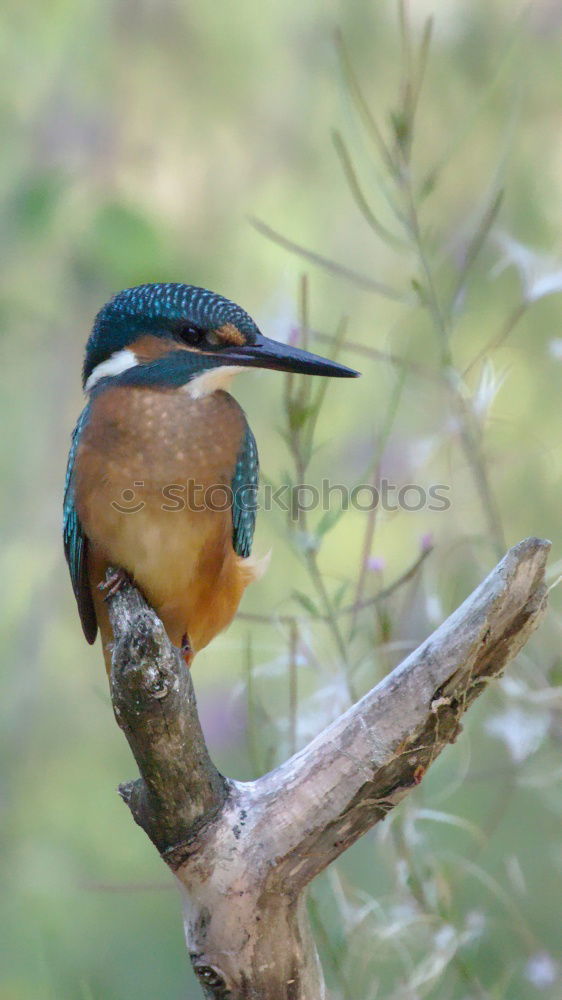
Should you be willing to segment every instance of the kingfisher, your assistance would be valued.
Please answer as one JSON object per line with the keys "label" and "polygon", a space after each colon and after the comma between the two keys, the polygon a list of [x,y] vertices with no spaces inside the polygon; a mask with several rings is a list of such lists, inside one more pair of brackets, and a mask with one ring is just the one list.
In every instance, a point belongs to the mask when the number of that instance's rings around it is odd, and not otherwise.
{"label": "kingfisher", "polygon": [[261,575],[265,564],[251,555],[256,515],[259,465],[256,441],[241,407],[226,390],[234,376],[250,367],[323,376],[352,377],[359,373],[340,364],[265,337],[245,310],[213,291],[180,283],[151,283],[120,291],[98,312],[84,352],[83,385],[88,400],[72,434],[64,494],[63,531],[65,553],[85,637],[91,645],[100,629],[106,668],[110,673],[112,636],[106,600],[127,579],[132,580],[158,614],[169,637],[191,666],[192,657],[232,621],[246,586]]}

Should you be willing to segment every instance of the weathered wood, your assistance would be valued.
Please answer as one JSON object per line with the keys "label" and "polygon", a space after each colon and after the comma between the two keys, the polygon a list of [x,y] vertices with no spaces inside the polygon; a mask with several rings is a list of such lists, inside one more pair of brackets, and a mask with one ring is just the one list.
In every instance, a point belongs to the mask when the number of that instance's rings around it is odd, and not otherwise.
{"label": "weathered wood", "polygon": [[210,759],[200,726],[191,676],[179,652],[170,642],[159,619],[132,585],[127,583],[111,598],[110,615],[115,638],[110,684],[115,717],[126,736],[143,778],[120,786],[120,792],[136,819],[163,855],[196,831],[199,825],[221,810],[227,794],[227,782],[219,773]]}
{"label": "weathered wood", "polygon": [[322,975],[305,910],[304,895],[309,882],[415,787],[446,744],[457,739],[462,714],[523,646],[547,609],[544,571],[550,543],[530,538],[514,547],[457,611],[392,673],[308,745],[275,770],[248,784],[223,778],[212,764],[200,729],[189,671],[166,637],[159,620],[130,585],[110,599],[110,614],[116,639],[111,684],[116,717],[131,746],[143,777],[121,789],[136,819],[152,839],[179,882],[183,893],[187,947],[207,997],[217,1000],[318,1000],[325,995]]}

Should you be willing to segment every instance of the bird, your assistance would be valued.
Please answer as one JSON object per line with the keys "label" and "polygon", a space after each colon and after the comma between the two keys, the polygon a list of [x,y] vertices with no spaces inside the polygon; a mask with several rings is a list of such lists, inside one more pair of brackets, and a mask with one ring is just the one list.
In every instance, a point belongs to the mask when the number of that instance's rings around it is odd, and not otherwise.
{"label": "bird", "polygon": [[181,650],[186,664],[232,621],[246,586],[263,573],[264,562],[251,555],[256,516],[259,463],[256,441],[241,407],[227,390],[234,376],[251,367],[322,376],[353,377],[360,373],[338,363],[264,336],[248,313],[227,298],[201,287],[171,282],[144,284],[123,290],[111,298],[98,312],[85,348],[82,383],[88,399],[72,434],[64,491],[63,516],[64,549],[85,638],[92,645],[100,630],[106,669],[110,674],[113,637],[106,600],[128,579],[135,584],[158,615],[172,643]]}

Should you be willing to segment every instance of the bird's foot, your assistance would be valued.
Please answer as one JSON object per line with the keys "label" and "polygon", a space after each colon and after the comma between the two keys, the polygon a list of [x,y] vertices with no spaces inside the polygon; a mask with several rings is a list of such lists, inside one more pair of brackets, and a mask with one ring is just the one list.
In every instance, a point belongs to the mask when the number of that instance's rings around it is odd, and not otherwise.
{"label": "bird's foot", "polygon": [[105,592],[103,601],[107,601],[117,593],[125,583],[130,582],[130,577],[121,567],[110,572],[103,581],[98,584],[98,589]]}
{"label": "bird's foot", "polygon": [[187,633],[183,633],[180,650],[183,657],[187,667],[190,669],[194,654],[189,638]]}

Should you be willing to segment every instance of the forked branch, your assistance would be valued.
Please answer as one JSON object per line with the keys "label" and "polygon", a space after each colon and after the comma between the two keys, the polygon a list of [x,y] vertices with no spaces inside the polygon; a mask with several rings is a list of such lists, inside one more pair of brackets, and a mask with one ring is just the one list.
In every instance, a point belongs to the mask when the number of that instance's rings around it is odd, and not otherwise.
{"label": "forked branch", "polygon": [[318,1000],[325,995],[322,975],[305,913],[304,890],[312,879],[415,787],[446,744],[457,739],[463,712],[521,649],[547,609],[544,573],[550,543],[529,538],[513,548],[466,601],[424,643],[375,688],[290,760],[252,783],[224,779],[211,762],[199,724],[191,678],[179,654],[169,642],[159,620],[133,587],[127,585],[110,600],[110,613],[116,641],[111,681],[114,710],[138,763],[141,778],[120,788],[123,797],[178,879],[184,895],[186,943],[206,996],[215,1000]]}

